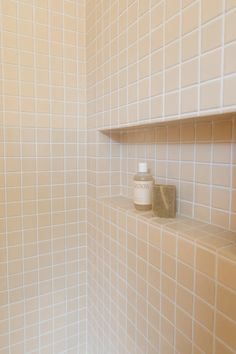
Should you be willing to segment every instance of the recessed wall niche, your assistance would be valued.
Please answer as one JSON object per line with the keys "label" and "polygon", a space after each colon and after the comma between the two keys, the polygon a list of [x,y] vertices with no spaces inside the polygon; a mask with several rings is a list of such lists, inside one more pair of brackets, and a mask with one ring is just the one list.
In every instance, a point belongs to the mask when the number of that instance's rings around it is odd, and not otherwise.
{"label": "recessed wall niche", "polygon": [[177,188],[177,211],[179,215],[187,216],[231,230],[236,232],[236,144],[236,113],[227,113],[226,114],[185,119],[135,126],[123,127],[114,129],[102,130],[103,134],[107,135],[115,144],[120,144],[120,194],[132,198],[133,192],[133,178],[139,161],[146,161],[157,183],[175,184]]}

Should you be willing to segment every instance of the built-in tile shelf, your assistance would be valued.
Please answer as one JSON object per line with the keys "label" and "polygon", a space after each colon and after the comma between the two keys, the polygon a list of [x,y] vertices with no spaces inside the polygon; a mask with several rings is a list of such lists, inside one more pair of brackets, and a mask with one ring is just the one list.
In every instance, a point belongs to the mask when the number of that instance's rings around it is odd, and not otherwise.
{"label": "built-in tile shelf", "polygon": [[[99,287],[99,293],[97,307],[101,306],[100,299],[104,299],[103,306],[111,299],[112,303],[118,298],[117,303],[122,314],[123,307],[133,309],[124,313],[127,322],[137,318],[143,319],[143,313],[150,329],[152,324],[148,322],[152,317],[156,332],[152,332],[157,340],[167,333],[178,349],[179,332],[184,331],[178,351],[174,349],[167,352],[192,353],[193,344],[196,352],[203,353],[236,353],[236,343],[235,339],[236,327],[235,305],[236,297],[236,234],[199,221],[183,217],[178,217],[174,219],[161,219],[153,216],[151,212],[139,212],[134,209],[131,200],[119,196],[110,198],[96,199],[96,218],[91,214],[91,227],[100,229],[88,240],[93,248],[90,261],[94,268],[92,283]],[[155,349],[141,352],[156,353]],[[120,288],[116,293],[114,285]],[[142,332],[137,331],[136,335],[140,336]],[[214,349],[220,342],[219,349]],[[107,286],[108,280],[113,284]],[[124,323],[123,316],[120,323]],[[110,307],[113,314],[114,309]]]}
{"label": "built-in tile shelf", "polygon": [[236,141],[236,112],[229,112],[227,113],[208,116],[166,121],[159,121],[155,123],[150,123],[139,125],[130,125],[126,127],[117,127],[98,130],[103,134],[107,136],[112,140],[124,144],[141,144],[164,143],[199,143],[226,142],[228,143]]}
{"label": "built-in tile shelf", "polygon": [[193,243],[200,247],[203,247],[214,253],[218,253],[236,263],[236,232],[232,232],[210,224],[205,223],[195,219],[181,216],[171,219],[155,217],[152,211],[148,211],[144,212],[136,210],[133,205],[132,200],[123,196],[114,196],[112,197],[107,197],[99,198],[99,201],[110,208],[119,210],[128,216],[132,216],[145,222],[149,225],[155,226],[163,231],[172,233]]}
{"label": "built-in tile shelf", "polygon": [[148,121],[145,123],[140,123],[123,125],[112,126],[98,129],[100,132],[107,135],[111,135],[118,133],[123,133],[127,132],[134,131],[152,130],[159,127],[163,127],[168,126],[190,124],[194,125],[199,123],[208,122],[224,121],[228,121],[232,119],[236,119],[236,112],[230,112],[222,113],[218,114],[204,115],[189,117],[185,117],[177,119],[175,118],[164,119],[160,119],[156,121]]}

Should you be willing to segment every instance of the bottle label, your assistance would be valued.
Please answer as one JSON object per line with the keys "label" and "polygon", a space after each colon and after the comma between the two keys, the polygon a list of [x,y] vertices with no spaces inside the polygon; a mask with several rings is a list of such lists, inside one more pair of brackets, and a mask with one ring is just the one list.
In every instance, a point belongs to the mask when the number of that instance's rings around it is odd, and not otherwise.
{"label": "bottle label", "polygon": [[134,181],[134,203],[140,205],[148,205],[152,204],[152,196],[153,182],[151,181]]}

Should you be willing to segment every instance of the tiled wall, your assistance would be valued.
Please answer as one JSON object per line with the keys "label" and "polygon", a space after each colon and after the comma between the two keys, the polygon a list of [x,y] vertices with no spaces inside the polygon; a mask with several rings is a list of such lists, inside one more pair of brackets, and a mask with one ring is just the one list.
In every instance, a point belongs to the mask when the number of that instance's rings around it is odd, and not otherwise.
{"label": "tiled wall", "polygon": [[[201,294],[197,294],[196,281],[200,282],[203,288],[208,289],[209,282],[215,290],[217,278],[202,271],[197,281],[196,262],[186,269],[176,254],[166,267],[173,267],[175,274],[163,275],[165,265],[156,265],[152,269],[149,252],[143,264],[142,259],[150,245],[148,238],[147,225],[143,225],[136,216],[128,225],[128,216],[100,203],[97,198],[104,196],[121,194],[132,197],[132,179],[139,161],[147,160],[156,181],[176,184],[178,197],[178,212],[235,231],[235,116],[214,118],[208,120],[183,122],[182,118],[211,115],[236,110],[236,68],[234,59],[236,55],[236,2],[229,0],[206,1],[202,0],[87,1],[87,38],[88,166],[88,344],[90,353],[195,353],[233,353],[236,349],[231,330],[236,330],[234,325],[222,308],[215,312],[216,299],[211,303]],[[160,127],[109,133],[109,129],[138,125],[163,121]],[[225,314],[230,335],[227,339],[221,325],[221,311]],[[188,301],[184,294],[188,281],[192,277],[189,309],[184,308]],[[179,260],[183,279],[182,286],[176,277]],[[164,287],[152,283],[151,277],[157,281],[164,276]],[[210,324],[204,316],[205,312],[215,318]],[[176,124],[167,122],[172,119],[180,120]],[[165,252],[160,245],[160,252],[166,258]],[[199,318],[195,312],[195,305],[199,310]],[[149,277],[147,269],[151,266]]]}
{"label": "tiled wall", "polygon": [[124,354],[232,354],[236,352],[235,334],[236,330],[236,285],[235,281],[236,263],[235,251],[236,233],[222,232],[220,228],[183,218],[176,220],[152,218],[150,213],[142,213],[132,210],[132,205],[121,198],[112,198],[112,200],[98,200],[93,211],[89,214],[89,233],[94,236],[88,239],[88,247],[91,254],[88,271],[92,281],[89,288],[88,306],[89,312],[88,353],[100,353]]}
{"label": "tiled wall", "polygon": [[85,153],[86,133],[85,50],[85,7],[83,1],[57,0],[59,1],[42,0],[26,1],[18,0],[0,0],[0,175],[0,325],[1,331],[0,354],[55,353],[78,353],[78,348],[85,354],[86,304],[86,232],[85,219],[86,197],[86,157]]}
{"label": "tiled wall", "polygon": [[[235,231],[235,197],[230,192],[234,186],[235,146],[235,119],[212,124],[211,117],[206,125],[184,124],[168,125],[168,120],[188,118],[199,115],[204,116],[235,110],[236,98],[236,68],[234,59],[236,54],[236,30],[235,26],[236,6],[235,1],[192,1],[167,0],[163,1],[114,1],[110,2],[96,1],[96,7],[92,1],[87,3],[87,55],[88,73],[87,77],[88,119],[88,169],[89,197],[120,194],[132,196],[132,179],[139,161],[147,160],[156,181],[177,184],[178,202],[178,212],[184,215],[193,216],[206,221]],[[109,139],[109,135],[100,134],[97,130],[156,122],[167,122],[159,130],[160,134],[153,140],[142,141],[142,134],[135,140],[129,130],[124,139],[118,134]]]}
{"label": "tiled wall", "polygon": [[87,9],[88,39],[88,81],[90,89],[90,93],[88,97],[90,113],[96,116],[96,127],[103,127],[117,126],[194,115],[202,115],[231,110],[235,110],[236,70],[235,58],[236,46],[236,16],[235,1],[229,0],[202,1],[198,0],[167,0],[163,1],[139,0],[124,1],[88,1]]}
{"label": "tiled wall", "polygon": [[[204,257],[197,271],[197,259],[178,254],[170,235],[166,244],[163,237],[158,246],[158,231],[153,238],[146,221],[140,222],[136,216],[129,216],[97,201],[97,197],[120,194],[131,195],[131,178],[139,160],[147,159],[154,175],[162,181],[177,183],[179,212],[229,228],[235,229],[235,174],[235,117],[218,129],[210,122],[200,138],[197,126],[167,125],[155,130],[155,137],[151,144],[146,144],[152,136],[151,129],[143,140],[143,133],[119,134],[111,138],[96,129],[121,126],[230,111],[236,108],[235,92],[236,80],[235,72],[236,4],[231,0],[197,1],[185,0],[117,0],[108,1],[36,0],[32,1],[0,0],[0,105],[4,108],[0,112],[0,194],[0,242],[1,354],[62,353],[145,353],[157,353],[157,347],[162,353],[189,353],[189,344],[194,354],[208,352],[232,354],[236,349],[234,336],[235,326],[234,306],[235,288],[229,275],[235,266],[221,258],[205,264]],[[88,350],[86,346],[86,260],[88,265]],[[86,191],[88,198],[88,258],[86,254]],[[160,267],[156,262],[159,252],[162,258]],[[196,249],[191,241],[187,249]],[[217,274],[212,270],[218,264]],[[177,284],[175,276],[176,271],[179,275]],[[217,284],[217,295],[213,296]]]}

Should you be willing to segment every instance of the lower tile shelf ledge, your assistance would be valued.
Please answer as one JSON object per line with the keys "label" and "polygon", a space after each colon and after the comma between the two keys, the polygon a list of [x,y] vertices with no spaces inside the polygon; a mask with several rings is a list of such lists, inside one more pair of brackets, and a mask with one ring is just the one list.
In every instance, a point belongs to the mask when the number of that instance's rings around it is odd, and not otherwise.
{"label": "lower tile shelf ledge", "polygon": [[223,256],[230,259],[236,263],[236,232],[232,232],[218,227],[211,224],[208,224],[195,219],[177,215],[176,218],[172,219],[161,218],[154,216],[152,211],[141,212],[135,209],[132,200],[123,196],[115,196],[111,197],[107,197],[99,198],[99,201],[105,205],[108,205],[112,208],[120,210],[126,213],[130,216],[142,220],[147,223],[164,231],[176,234],[175,235],[195,243],[208,249],[213,252],[217,252]]}
{"label": "lower tile shelf ledge", "polygon": [[[91,199],[91,208],[88,215],[89,225],[90,264],[92,271],[91,285],[97,285],[97,308],[99,313],[101,307],[108,308],[107,303],[111,303],[112,314],[114,310],[114,298],[118,299],[116,308],[126,316],[122,318],[122,327],[124,322],[131,323],[133,318],[144,319],[151,336],[143,337],[148,349],[136,353],[156,353],[157,342],[166,344],[159,353],[181,353],[236,354],[236,233],[230,232],[200,221],[180,216],[174,219],[162,219],[153,216],[152,212],[140,212],[135,210],[131,200],[121,196],[107,198],[98,198],[95,203]],[[139,339],[143,334],[143,319],[140,332],[134,325],[133,332]],[[125,311],[126,308],[133,311]]]}

